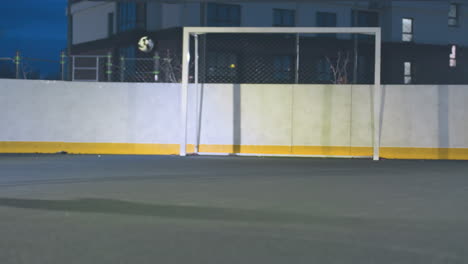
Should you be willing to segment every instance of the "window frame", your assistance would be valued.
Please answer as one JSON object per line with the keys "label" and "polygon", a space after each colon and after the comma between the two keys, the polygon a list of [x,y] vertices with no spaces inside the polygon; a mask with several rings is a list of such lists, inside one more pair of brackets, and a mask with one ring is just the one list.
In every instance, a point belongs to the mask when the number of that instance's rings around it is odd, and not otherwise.
{"label": "window frame", "polygon": [[[207,7],[206,18],[206,22],[207,26],[212,27],[240,27],[242,23],[242,6],[238,4],[215,3],[214,3],[208,3]],[[219,19],[219,11],[221,7],[228,8],[236,8],[238,13],[237,15],[238,17],[238,21],[228,20]],[[211,8],[215,8],[215,17],[213,18],[210,17],[210,10]]]}
{"label": "window frame", "polygon": [[[401,29],[402,33],[401,38],[402,42],[413,43],[414,41],[414,18],[410,17],[402,17],[401,22]],[[411,22],[411,28],[410,32],[404,32],[404,21],[406,20],[410,20]],[[406,40],[405,41],[404,36],[409,36],[411,37],[410,40]]]}
{"label": "window frame", "polygon": [[[450,46],[449,63],[449,67],[453,69],[456,68],[457,68],[457,59],[459,47],[455,44],[451,44]],[[452,63],[453,61],[453,65]]]}
{"label": "window frame", "polygon": [[[404,61],[403,64],[403,84],[408,85],[414,84],[414,71],[413,62],[411,61]],[[410,70],[409,74],[406,74],[406,65],[408,62],[410,67],[409,71]],[[408,77],[410,80],[409,84],[406,80],[407,80]]]}
{"label": "window frame", "polygon": [[[460,4],[456,3],[449,3],[448,21],[448,26],[451,27],[459,27],[459,24]],[[450,10],[453,5],[455,8],[455,16],[451,16],[450,11]],[[455,21],[455,24],[451,24],[450,21]]]}
{"label": "window frame", "polygon": [[[296,10],[292,9],[287,9],[273,8],[273,21],[272,25],[275,27],[295,27],[296,25]],[[292,25],[288,25],[284,23],[284,15],[285,13],[289,13],[292,14]],[[276,23],[276,14],[279,14],[281,19],[281,23],[279,24]]]}
{"label": "window frame", "polygon": [[[317,11],[316,14],[316,26],[319,27],[337,27],[337,13],[335,12],[329,12]],[[320,25],[319,20],[319,15],[333,15],[334,17],[334,25]]]}

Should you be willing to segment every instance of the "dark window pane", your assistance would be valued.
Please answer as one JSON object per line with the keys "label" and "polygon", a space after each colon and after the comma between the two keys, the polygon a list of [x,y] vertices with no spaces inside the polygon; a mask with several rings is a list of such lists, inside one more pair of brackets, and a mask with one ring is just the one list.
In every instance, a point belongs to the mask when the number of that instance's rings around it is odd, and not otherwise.
{"label": "dark window pane", "polygon": [[273,22],[274,26],[284,26],[291,27],[295,26],[295,11],[293,10],[279,9],[274,9],[273,12],[274,21]]}
{"label": "dark window pane", "polygon": [[208,4],[208,9],[207,16],[208,26],[240,26],[240,6],[236,5],[220,4],[216,4],[210,3],[212,4]]}

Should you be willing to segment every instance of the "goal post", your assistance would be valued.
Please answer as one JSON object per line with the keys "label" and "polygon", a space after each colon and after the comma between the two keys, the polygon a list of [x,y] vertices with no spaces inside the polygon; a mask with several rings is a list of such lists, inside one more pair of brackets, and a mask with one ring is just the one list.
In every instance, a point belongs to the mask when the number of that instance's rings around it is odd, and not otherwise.
{"label": "goal post", "polygon": [[381,119],[380,115],[381,103],[381,31],[379,27],[183,27],[182,50],[182,66],[180,108],[180,156],[187,156],[188,121],[188,92],[190,64],[190,40],[191,36],[195,36],[196,53],[194,57],[196,61],[195,66],[195,72],[197,72],[195,79],[196,83],[198,82],[198,35],[211,33],[222,34],[236,33],[245,34],[341,34],[358,34],[375,36],[374,82],[371,96],[372,110],[371,116],[372,120],[372,138],[373,160],[379,160],[380,136],[380,127]]}

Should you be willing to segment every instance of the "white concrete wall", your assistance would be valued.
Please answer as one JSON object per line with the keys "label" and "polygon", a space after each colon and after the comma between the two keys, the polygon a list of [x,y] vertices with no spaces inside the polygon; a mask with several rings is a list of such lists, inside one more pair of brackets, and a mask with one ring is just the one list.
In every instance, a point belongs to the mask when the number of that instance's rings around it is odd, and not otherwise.
{"label": "white concrete wall", "polygon": [[170,85],[158,86],[147,84],[68,82],[0,80],[0,118],[3,123],[0,135],[0,141],[44,141],[122,143],[177,143],[178,122],[174,122],[174,118],[178,115],[179,106],[175,103],[178,97],[179,85]]}
{"label": "white concrete wall", "polygon": [[384,102],[383,106],[382,139],[382,147],[450,148],[468,148],[468,103],[468,86],[421,85],[409,86],[395,86],[384,86],[383,94]]}
{"label": "white concrete wall", "polygon": [[[3,124],[0,133],[0,142],[21,141],[48,141],[96,143],[143,143],[178,144],[180,138],[179,105],[180,84],[151,84],[64,82],[10,80],[0,80],[0,118]],[[371,86],[363,85],[258,85],[206,84],[199,88],[202,96],[200,138],[200,143],[207,145],[308,146],[372,147]],[[468,86],[417,86],[391,85],[383,87],[381,147],[430,148],[468,148]],[[189,91],[189,143],[196,143],[196,87],[192,85]]]}
{"label": "white concrete wall", "polygon": [[72,9],[73,21],[73,44],[77,44],[107,38],[108,36],[108,13],[114,13],[114,31],[116,31],[116,21],[117,17],[116,10],[116,4],[114,3],[91,2],[85,1],[74,4]]}

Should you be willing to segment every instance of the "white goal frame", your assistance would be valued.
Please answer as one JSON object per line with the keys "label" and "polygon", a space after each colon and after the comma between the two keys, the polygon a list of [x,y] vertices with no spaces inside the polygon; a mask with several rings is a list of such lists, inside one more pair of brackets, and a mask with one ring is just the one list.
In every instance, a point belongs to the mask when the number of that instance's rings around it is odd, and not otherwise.
{"label": "white goal frame", "polygon": [[[375,55],[374,74],[373,97],[372,95],[373,110],[372,114],[373,120],[372,124],[373,134],[373,160],[379,160],[380,140],[380,128],[381,80],[381,27],[183,27],[183,34],[182,57],[182,75],[180,115],[181,130],[180,141],[180,156],[187,156],[187,150],[186,148],[187,144],[188,93],[189,67],[190,36],[196,36],[200,34],[211,33],[255,33],[302,34],[325,33],[350,34],[362,34],[375,36]],[[196,41],[195,45],[199,45]],[[198,57],[196,53],[195,57]]]}

